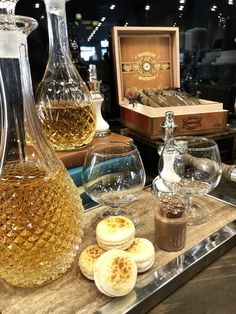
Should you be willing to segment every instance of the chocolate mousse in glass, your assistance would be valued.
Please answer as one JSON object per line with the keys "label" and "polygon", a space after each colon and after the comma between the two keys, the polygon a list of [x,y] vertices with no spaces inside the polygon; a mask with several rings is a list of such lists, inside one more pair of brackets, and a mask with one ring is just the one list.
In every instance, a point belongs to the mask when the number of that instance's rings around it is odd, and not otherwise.
{"label": "chocolate mousse in glass", "polygon": [[160,193],[155,197],[154,222],[155,220],[155,237],[156,245],[160,248],[167,251],[178,251],[184,248],[186,240],[186,235],[187,219],[185,202],[181,196],[168,193]]}

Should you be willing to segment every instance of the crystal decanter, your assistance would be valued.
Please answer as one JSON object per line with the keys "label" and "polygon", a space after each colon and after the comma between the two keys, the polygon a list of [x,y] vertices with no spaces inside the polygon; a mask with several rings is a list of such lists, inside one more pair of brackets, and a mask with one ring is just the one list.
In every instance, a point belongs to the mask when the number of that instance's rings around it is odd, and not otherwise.
{"label": "crystal decanter", "polygon": [[43,78],[36,91],[36,108],[43,127],[49,140],[52,144],[55,150],[70,150],[77,149],[84,145],[90,143],[95,133],[96,127],[96,116],[95,107],[93,103],[88,89],[86,84],[81,78],[72,60],[69,48],[69,44],[67,30],[67,25],[65,5],[66,0],[44,0],[46,6],[49,37],[49,56],[47,66]]}
{"label": "crystal decanter", "polygon": [[83,232],[83,209],[81,200],[76,187],[67,172],[63,164],[57,159],[52,148],[42,133],[41,125],[35,109],[27,48],[27,36],[37,27],[37,22],[31,18],[13,15],[17,0],[0,1],[0,70],[0,114],[1,118],[0,151],[0,278],[13,285],[23,287],[34,287],[56,279],[70,268],[76,255]]}

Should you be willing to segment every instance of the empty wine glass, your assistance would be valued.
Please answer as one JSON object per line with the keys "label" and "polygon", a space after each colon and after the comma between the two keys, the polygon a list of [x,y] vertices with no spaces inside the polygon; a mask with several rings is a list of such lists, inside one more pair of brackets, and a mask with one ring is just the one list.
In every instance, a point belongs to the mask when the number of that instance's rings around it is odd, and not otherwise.
{"label": "empty wine glass", "polygon": [[92,145],[88,150],[85,158],[82,176],[83,178],[83,184],[86,192],[91,199],[100,204],[109,206],[109,209],[103,213],[103,217],[111,215],[124,215],[129,217],[136,225],[138,222],[137,213],[132,216],[132,213],[127,213],[119,207],[133,200],[135,200],[144,187],[146,178],[144,167],[139,153],[136,146],[132,143],[116,141],[104,141]]}
{"label": "empty wine glass", "polygon": [[174,192],[180,193],[188,198],[188,224],[193,225],[200,224],[208,220],[211,215],[210,210],[201,205],[197,202],[192,202],[192,195],[196,196],[203,195],[213,190],[218,184],[220,180],[222,171],[221,166],[221,159],[217,143],[210,139],[204,137],[192,136],[177,136],[168,140],[163,150],[159,160],[159,174],[167,188]]}

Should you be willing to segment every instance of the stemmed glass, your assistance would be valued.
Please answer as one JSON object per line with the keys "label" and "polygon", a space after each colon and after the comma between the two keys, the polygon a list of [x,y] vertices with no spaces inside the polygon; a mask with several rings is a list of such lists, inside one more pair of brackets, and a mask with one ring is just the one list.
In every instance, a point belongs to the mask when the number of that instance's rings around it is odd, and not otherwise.
{"label": "stemmed glass", "polygon": [[82,175],[84,188],[90,198],[99,204],[109,206],[109,209],[102,214],[103,217],[111,215],[125,215],[132,219],[136,225],[138,222],[138,218],[129,213],[124,212],[120,207],[129,202],[135,200],[144,187],[146,178],[144,167],[139,153],[136,146],[132,143],[128,142],[114,141],[106,141],[102,142],[99,142],[91,146],[88,150],[85,159]]}
{"label": "stemmed glass", "polygon": [[163,149],[159,161],[159,174],[164,183],[170,191],[179,193],[186,196],[188,200],[188,224],[193,225],[200,224],[208,220],[211,215],[209,210],[197,202],[192,202],[192,197],[193,195],[197,196],[206,194],[213,190],[218,184],[220,180],[222,171],[221,166],[221,159],[217,143],[210,139],[204,137],[192,136],[178,136],[169,139]]}

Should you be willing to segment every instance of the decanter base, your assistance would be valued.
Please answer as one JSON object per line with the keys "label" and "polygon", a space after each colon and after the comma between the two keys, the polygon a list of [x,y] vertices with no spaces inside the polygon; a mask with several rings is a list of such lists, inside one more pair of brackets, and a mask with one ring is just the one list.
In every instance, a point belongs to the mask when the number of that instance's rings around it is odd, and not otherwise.
{"label": "decanter base", "polygon": [[108,136],[112,133],[111,132],[110,130],[105,130],[107,131],[96,131],[94,137],[103,137]]}

